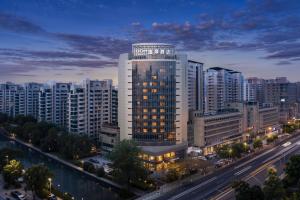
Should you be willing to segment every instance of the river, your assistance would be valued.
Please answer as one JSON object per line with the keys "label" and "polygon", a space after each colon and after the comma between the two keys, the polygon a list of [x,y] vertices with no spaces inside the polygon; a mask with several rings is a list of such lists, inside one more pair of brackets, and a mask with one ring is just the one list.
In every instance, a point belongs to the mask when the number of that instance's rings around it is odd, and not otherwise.
{"label": "river", "polygon": [[81,173],[47,157],[35,151],[9,140],[0,134],[0,148],[5,147],[10,147],[22,150],[24,155],[20,159],[25,168],[29,167],[34,164],[42,163],[49,167],[55,177],[54,178],[53,183],[57,188],[63,192],[67,192],[74,196],[75,200],[111,200],[120,199],[117,193],[108,189],[92,178],[85,175]]}

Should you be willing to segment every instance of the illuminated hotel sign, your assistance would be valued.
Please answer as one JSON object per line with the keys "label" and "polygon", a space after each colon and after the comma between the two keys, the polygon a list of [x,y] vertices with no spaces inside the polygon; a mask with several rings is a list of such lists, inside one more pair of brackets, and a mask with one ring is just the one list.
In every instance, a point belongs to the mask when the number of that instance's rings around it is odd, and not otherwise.
{"label": "illuminated hotel sign", "polygon": [[147,45],[143,44],[140,45],[138,44],[134,45],[133,46],[133,53],[135,56],[148,55],[159,55],[157,54],[164,55],[174,55],[175,53],[174,47],[171,45],[159,45],[151,44]]}

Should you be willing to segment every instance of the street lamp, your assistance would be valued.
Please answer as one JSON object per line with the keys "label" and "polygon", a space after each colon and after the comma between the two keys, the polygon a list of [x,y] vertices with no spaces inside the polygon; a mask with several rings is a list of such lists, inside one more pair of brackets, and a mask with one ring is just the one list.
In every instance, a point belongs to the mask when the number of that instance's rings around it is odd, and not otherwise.
{"label": "street lamp", "polygon": [[50,178],[48,178],[49,184],[49,190],[51,196],[51,187],[52,179]]}

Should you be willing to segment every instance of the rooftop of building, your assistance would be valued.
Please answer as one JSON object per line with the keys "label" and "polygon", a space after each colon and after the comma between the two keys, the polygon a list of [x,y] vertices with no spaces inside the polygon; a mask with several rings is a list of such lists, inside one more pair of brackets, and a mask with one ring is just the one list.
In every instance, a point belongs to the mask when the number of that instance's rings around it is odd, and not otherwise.
{"label": "rooftop of building", "polygon": [[212,67],[206,70],[211,70],[209,69],[219,71],[224,70],[230,73],[241,73],[241,72],[229,69],[221,67]]}

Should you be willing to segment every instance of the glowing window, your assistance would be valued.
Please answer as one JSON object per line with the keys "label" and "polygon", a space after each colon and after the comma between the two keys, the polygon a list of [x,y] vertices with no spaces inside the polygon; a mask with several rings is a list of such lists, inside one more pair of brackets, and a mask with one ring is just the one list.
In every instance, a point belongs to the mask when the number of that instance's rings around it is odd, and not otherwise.
{"label": "glowing window", "polygon": [[165,129],[160,129],[160,132],[163,133],[165,132]]}
{"label": "glowing window", "polygon": [[157,119],[157,116],[156,115],[152,115],[152,119]]}
{"label": "glowing window", "polygon": [[148,91],[148,89],[143,89],[143,93],[147,93]]}
{"label": "glowing window", "polygon": [[161,114],[162,113],[165,113],[165,109],[160,109]]}
{"label": "glowing window", "polygon": [[148,112],[148,109],[143,109],[143,112]]}
{"label": "glowing window", "polygon": [[153,113],[157,112],[157,109],[152,109],[152,112],[155,112]]}
{"label": "glowing window", "polygon": [[143,115],[143,119],[148,119],[148,116],[147,115]]}
{"label": "glowing window", "polygon": [[153,134],[154,133],[157,133],[157,129],[152,129]]}
{"label": "glowing window", "polygon": [[165,119],[165,117],[166,116],[162,115],[161,114],[160,119]]}
{"label": "glowing window", "polygon": [[145,133],[149,132],[148,131],[148,129],[144,128],[143,131]]}
{"label": "glowing window", "polygon": [[143,96],[144,101],[145,100],[148,100],[148,96]]}
{"label": "glowing window", "polygon": [[153,78],[152,79],[156,80],[157,78],[157,76],[155,75],[151,77]]}
{"label": "glowing window", "polygon": [[160,106],[165,106],[165,102],[160,102]]}
{"label": "glowing window", "polygon": [[149,84],[147,82],[143,82],[143,86],[147,86]]}
{"label": "glowing window", "polygon": [[157,93],[157,89],[152,89],[152,91],[151,89],[152,93]]}
{"label": "glowing window", "polygon": [[144,121],[143,126],[148,126],[148,124],[149,123],[145,122]]}
{"label": "glowing window", "polygon": [[165,125],[165,122],[160,122],[160,125],[163,126]]}
{"label": "glowing window", "polygon": [[161,100],[166,98],[164,97],[166,96],[161,95],[160,98]]}
{"label": "glowing window", "polygon": [[152,126],[157,126],[157,122],[152,122]]}
{"label": "glowing window", "polygon": [[153,82],[152,84],[153,86],[157,86],[159,84],[157,82]]}

